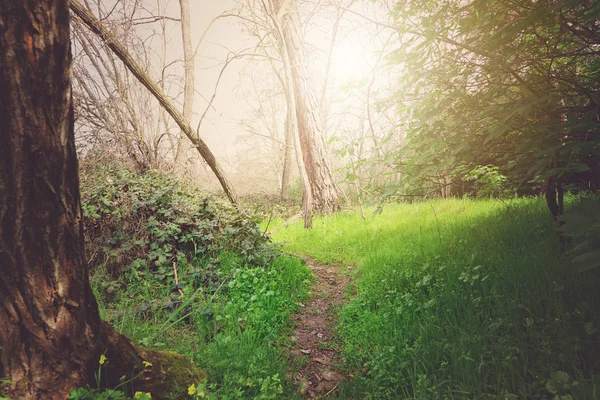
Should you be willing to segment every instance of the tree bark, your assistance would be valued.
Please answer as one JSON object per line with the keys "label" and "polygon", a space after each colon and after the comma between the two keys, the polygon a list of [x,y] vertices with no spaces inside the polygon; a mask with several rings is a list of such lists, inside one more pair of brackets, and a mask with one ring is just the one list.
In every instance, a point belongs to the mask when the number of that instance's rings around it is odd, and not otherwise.
{"label": "tree bark", "polygon": [[295,105],[299,142],[311,192],[314,209],[319,212],[330,213],[340,209],[338,192],[333,178],[331,166],[328,159],[327,148],[325,141],[323,125],[316,93],[313,82],[310,80],[311,74],[308,68],[307,57],[305,53],[303,36],[298,15],[296,0],[274,0],[274,11],[281,23],[283,38],[291,71],[295,100]]}
{"label": "tree bark", "polygon": [[134,75],[156,98],[178,125],[209,166],[217,178],[230,201],[235,205],[239,205],[239,199],[235,190],[221,168],[213,154],[206,144],[192,128],[190,123],[172,103],[161,89],[137,63],[120,43],[114,40],[111,34],[92,13],[83,6],[76,0],[71,0],[71,9],[88,27],[92,31],[104,40],[107,45],[119,58]]}
{"label": "tree bark", "polygon": [[[91,290],[85,256],[77,161],[74,139],[74,117],[71,96],[71,60],[68,0],[0,0],[0,146],[0,377],[6,377],[11,381],[0,389],[8,398],[31,399],[65,399],[73,389],[93,384],[101,354],[106,354],[112,366],[103,383],[109,387],[119,385],[119,376],[137,374],[136,387],[148,390],[172,363],[186,361],[175,355],[150,351],[135,345],[100,320],[97,304]],[[179,383],[194,381],[198,374],[188,373]],[[149,368],[142,363],[146,359],[157,366]]]}
{"label": "tree bark", "polygon": [[282,175],[281,198],[284,200],[288,200],[291,183],[293,153],[294,148],[293,141],[294,130],[295,128],[292,113],[295,111],[288,105],[288,109],[286,115],[285,128],[285,138],[284,157]]}
{"label": "tree bark", "polygon": [[[553,176],[544,181],[542,186],[547,206],[557,228],[561,228],[564,223],[560,218],[564,212],[564,189],[561,180],[555,176]],[[567,251],[570,244],[569,238],[563,235],[560,229],[557,233],[560,245],[560,252],[563,253]]]}
{"label": "tree bark", "polygon": [[[193,109],[194,97],[195,58],[192,46],[190,21],[189,0],[179,0],[181,13],[181,26],[184,55],[184,93],[183,116],[187,122],[191,122]],[[176,167],[181,167],[186,162],[190,146],[189,142],[184,132],[182,130],[177,146],[175,161]]]}
{"label": "tree bark", "polygon": [[281,42],[284,68],[285,72],[285,83],[284,88],[287,106],[286,127],[290,129],[292,139],[296,153],[296,158],[301,181],[303,189],[302,206],[304,217],[304,227],[308,229],[312,228],[313,202],[313,197],[309,179],[302,152],[299,143],[300,139],[298,130],[296,110],[296,102],[294,94],[294,88],[292,84],[292,74],[284,44]]}

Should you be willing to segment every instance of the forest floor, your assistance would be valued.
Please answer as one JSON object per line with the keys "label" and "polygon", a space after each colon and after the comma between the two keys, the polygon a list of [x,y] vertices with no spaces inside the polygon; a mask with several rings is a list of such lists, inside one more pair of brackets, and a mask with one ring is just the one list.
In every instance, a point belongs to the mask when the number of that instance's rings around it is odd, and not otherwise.
{"label": "forest floor", "polygon": [[312,288],[312,296],[296,315],[291,318],[296,327],[292,337],[293,347],[292,354],[301,359],[301,369],[294,382],[302,395],[309,398],[324,398],[333,394],[344,379],[343,374],[339,372],[338,368],[342,363],[334,328],[337,318],[335,311],[343,302],[344,294],[350,278],[348,273],[341,266],[323,265],[308,261],[307,265],[313,272],[316,278]]}

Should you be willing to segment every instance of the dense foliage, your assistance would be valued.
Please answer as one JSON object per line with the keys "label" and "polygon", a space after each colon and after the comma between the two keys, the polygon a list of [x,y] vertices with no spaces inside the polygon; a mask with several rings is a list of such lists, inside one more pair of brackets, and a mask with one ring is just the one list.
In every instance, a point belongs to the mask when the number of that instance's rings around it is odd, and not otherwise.
{"label": "dense foliage", "polygon": [[358,265],[356,284],[352,297],[340,312],[339,332],[343,340],[342,348],[349,374],[354,377],[342,391],[341,398],[480,399],[595,399],[600,388],[597,372],[600,368],[600,316],[597,311],[600,306],[599,268],[578,273],[559,253],[552,221],[541,199],[513,200],[508,207],[500,202],[463,199],[387,206],[381,216],[364,220],[354,211],[316,220],[313,231],[303,230],[300,224],[277,229],[275,239],[287,241],[289,250],[314,257],[317,261]]}
{"label": "dense foliage", "polygon": [[[598,119],[600,108],[600,27],[598,23],[600,4],[596,1],[543,1],[434,0],[397,2],[390,12],[390,22],[385,26],[397,33],[394,50],[387,52],[387,64],[381,69],[393,73],[396,86],[378,96],[377,112],[392,110],[401,116],[401,123],[391,129],[387,136],[380,138],[376,150],[352,166],[364,166],[366,171],[385,171],[386,180],[373,180],[368,192],[387,199],[414,194],[423,196],[537,194],[543,181],[580,189],[600,189],[600,126]],[[481,191],[481,184],[488,180],[497,189],[492,192]],[[401,144],[390,146],[390,139],[402,133]]]}
{"label": "dense foliage", "polygon": [[[91,281],[104,319],[112,323],[117,330],[145,346],[174,350],[189,357],[208,374],[207,382],[199,382],[192,388],[181,388],[179,395],[189,393],[191,398],[209,398],[214,399],[247,398],[268,399],[286,397],[294,389],[286,378],[292,367],[283,355],[286,340],[282,335],[290,326],[290,315],[299,308],[298,303],[306,298],[311,281],[310,272],[300,259],[284,255],[260,230],[254,221],[228,205],[207,197],[196,188],[182,183],[165,174],[155,171],[136,174],[122,167],[84,164],[82,171],[82,198],[87,245],[92,271]],[[81,388],[71,398],[125,398],[125,393],[134,396],[127,383],[112,392]],[[109,361],[98,367],[99,374],[111,365]]]}
{"label": "dense foliage", "polygon": [[179,270],[182,278],[188,276],[199,284],[205,284],[211,277],[212,270],[218,262],[218,256],[224,251],[233,252],[243,257],[244,262],[266,266],[278,252],[270,245],[268,237],[262,233],[255,222],[229,204],[202,194],[196,188],[184,185],[167,174],[152,170],[139,174],[124,168],[109,165],[86,169],[82,176],[82,204],[90,265],[94,269],[100,265],[113,276],[117,277],[128,269],[136,269],[142,274],[151,274],[156,278],[174,284],[174,269]]}

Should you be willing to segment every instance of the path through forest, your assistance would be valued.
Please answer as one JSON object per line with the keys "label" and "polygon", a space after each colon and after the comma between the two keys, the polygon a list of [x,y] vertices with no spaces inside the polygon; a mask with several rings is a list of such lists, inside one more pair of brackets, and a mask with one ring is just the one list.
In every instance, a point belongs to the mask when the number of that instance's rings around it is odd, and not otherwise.
{"label": "path through forest", "polygon": [[336,322],[335,308],[342,303],[345,290],[350,278],[343,267],[317,264],[309,260],[307,264],[315,275],[316,279],[313,285],[311,298],[293,318],[296,328],[291,338],[294,343],[292,353],[302,359],[302,364],[295,382],[302,395],[311,398],[325,398],[334,394],[345,377],[337,370],[341,362],[337,349],[335,333],[332,329]]}

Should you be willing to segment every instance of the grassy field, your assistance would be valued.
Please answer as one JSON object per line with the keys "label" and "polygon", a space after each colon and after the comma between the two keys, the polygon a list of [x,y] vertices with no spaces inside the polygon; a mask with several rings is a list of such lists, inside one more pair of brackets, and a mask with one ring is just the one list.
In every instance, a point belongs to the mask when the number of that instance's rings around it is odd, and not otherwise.
{"label": "grassy field", "polygon": [[301,220],[285,228],[280,220],[271,227],[273,237],[289,251],[321,262],[355,266],[355,279],[346,304],[339,312],[339,331],[346,371],[351,378],[341,390],[340,398],[481,399],[600,399],[600,310],[599,270],[575,273],[567,261],[561,260],[552,221],[542,199],[513,200],[509,207],[497,201],[449,200],[430,201],[411,205],[389,205],[381,215],[364,219],[356,212],[346,212],[316,219],[313,230],[303,230]]}

